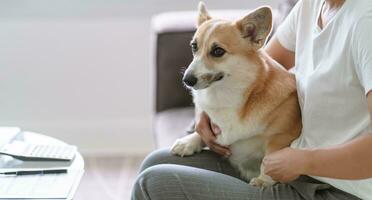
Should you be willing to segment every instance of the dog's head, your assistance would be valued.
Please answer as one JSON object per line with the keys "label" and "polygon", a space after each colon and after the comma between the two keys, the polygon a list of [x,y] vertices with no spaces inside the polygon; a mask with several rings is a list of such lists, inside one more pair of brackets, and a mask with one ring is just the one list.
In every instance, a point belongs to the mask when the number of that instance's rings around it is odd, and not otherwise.
{"label": "dog's head", "polygon": [[207,88],[212,85],[216,85],[226,83],[230,80],[235,80],[238,78],[246,78],[253,72],[258,70],[256,64],[249,65],[255,61],[255,56],[259,50],[265,43],[272,28],[272,13],[270,7],[261,7],[255,10],[244,17],[236,21],[231,21],[212,19],[208,13],[203,3],[201,2],[198,9],[197,30],[190,44],[194,56],[193,60],[187,69],[184,75],[183,80],[187,87],[197,90]]}

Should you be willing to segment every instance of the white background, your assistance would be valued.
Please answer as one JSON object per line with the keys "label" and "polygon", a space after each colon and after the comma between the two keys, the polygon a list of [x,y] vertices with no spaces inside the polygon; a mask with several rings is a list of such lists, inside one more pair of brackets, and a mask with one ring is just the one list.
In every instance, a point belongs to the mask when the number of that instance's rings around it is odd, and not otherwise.
{"label": "white background", "polygon": [[[152,15],[162,12],[180,10],[193,10],[199,1],[193,0],[182,1],[178,0],[132,0],[67,0],[63,1],[49,0],[1,0],[0,5],[0,126],[19,126],[23,129],[39,132],[56,137],[78,146],[81,152],[88,154],[103,154],[124,153],[129,154],[146,153],[153,148],[152,124],[153,102],[151,75],[150,42],[150,20]],[[215,9],[253,8],[265,4],[277,6],[278,1],[239,0],[235,1],[217,0],[205,1],[208,8]]]}

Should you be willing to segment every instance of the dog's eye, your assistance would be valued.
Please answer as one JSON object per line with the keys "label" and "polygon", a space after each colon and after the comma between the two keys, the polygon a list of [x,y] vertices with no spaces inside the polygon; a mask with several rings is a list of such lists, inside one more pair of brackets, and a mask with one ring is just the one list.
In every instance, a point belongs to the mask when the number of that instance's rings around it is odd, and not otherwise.
{"label": "dog's eye", "polygon": [[220,47],[218,47],[214,48],[211,52],[211,55],[215,57],[222,57],[225,53],[226,51]]}
{"label": "dog's eye", "polygon": [[197,43],[196,42],[192,42],[191,45],[192,52],[195,53],[198,49]]}

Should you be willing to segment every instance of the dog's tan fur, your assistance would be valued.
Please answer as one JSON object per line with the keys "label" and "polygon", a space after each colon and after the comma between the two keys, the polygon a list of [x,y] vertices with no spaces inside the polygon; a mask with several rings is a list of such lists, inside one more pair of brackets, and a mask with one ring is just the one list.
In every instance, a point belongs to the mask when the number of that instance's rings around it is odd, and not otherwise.
{"label": "dog's tan fur", "polygon": [[[259,177],[253,178],[258,175],[249,165],[256,165],[252,162],[260,161],[264,155],[278,150],[288,146],[293,140],[299,136],[301,128],[301,116],[297,97],[295,77],[287,71],[265,53],[261,48],[265,43],[271,30],[272,22],[271,10],[266,7],[259,8],[238,21],[230,21],[211,19],[202,3],[199,8],[198,28],[194,36],[193,41],[198,43],[198,51],[195,52],[193,61],[185,73],[194,73],[198,78],[198,84],[193,87],[193,95],[196,108],[205,111],[209,116],[222,130],[222,134],[217,137],[217,143],[230,146],[232,153],[229,160],[241,173],[244,178],[251,181],[252,185],[269,185],[274,183],[271,178],[265,175],[262,168]],[[201,150],[202,142],[199,134],[195,133],[176,141],[172,148],[172,153],[180,155],[190,155]],[[217,45],[226,51],[226,55],[219,57],[213,57],[210,53],[212,45]],[[215,73],[222,73],[226,76],[220,81],[213,82]]]}

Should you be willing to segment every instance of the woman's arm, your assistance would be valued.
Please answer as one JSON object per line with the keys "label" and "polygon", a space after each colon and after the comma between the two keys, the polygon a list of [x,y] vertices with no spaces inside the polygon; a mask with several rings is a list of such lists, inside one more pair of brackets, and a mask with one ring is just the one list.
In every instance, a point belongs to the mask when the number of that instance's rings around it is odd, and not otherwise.
{"label": "woman's arm", "polygon": [[[310,150],[303,150],[288,148],[275,152],[265,157],[263,162],[265,170],[265,172],[275,180],[282,182],[288,182],[295,179],[302,174],[341,179],[361,179],[372,178],[372,133],[358,137],[351,141],[344,144],[333,147]],[[372,90],[368,95],[368,106],[371,117],[371,124],[372,122]]]}
{"label": "woman's arm", "polygon": [[[372,177],[372,133],[362,136],[358,137],[351,141],[345,144],[330,148],[324,149],[317,149],[309,151],[307,157],[310,158],[308,163],[303,170],[303,174],[311,174],[309,175],[328,177],[343,179],[363,179]],[[368,97],[368,107],[372,117],[372,92],[369,92]]]}
{"label": "woman's arm", "polygon": [[270,56],[279,63],[283,66],[288,70],[294,66],[295,62],[295,53],[291,51],[288,50],[282,46],[276,36],[277,35],[274,35],[266,46],[265,49],[265,50],[268,54]]}

